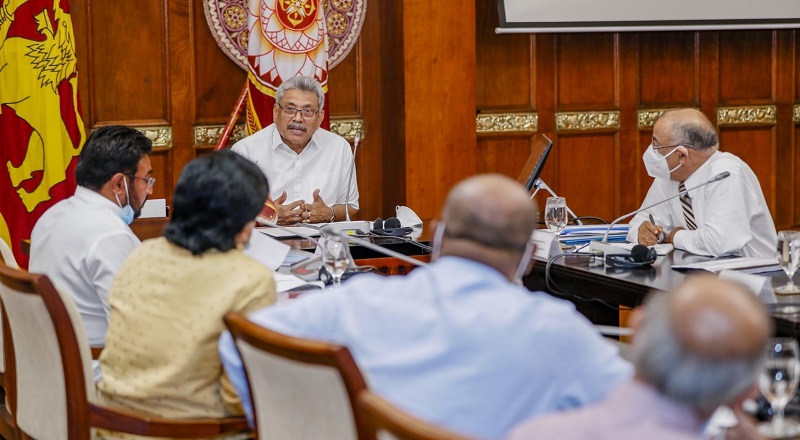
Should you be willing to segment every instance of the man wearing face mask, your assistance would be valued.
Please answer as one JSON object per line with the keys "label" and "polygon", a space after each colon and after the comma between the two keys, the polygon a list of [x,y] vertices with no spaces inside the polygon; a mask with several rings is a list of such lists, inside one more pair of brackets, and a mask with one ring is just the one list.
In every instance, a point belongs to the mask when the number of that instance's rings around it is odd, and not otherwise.
{"label": "man wearing face mask", "polygon": [[[303,297],[282,307],[261,309],[248,317],[255,323],[289,335],[346,345],[375,392],[422,418],[476,438],[500,440],[513,425],[529,417],[599,401],[618,382],[632,375],[631,366],[618,357],[617,348],[604,340],[572,305],[542,292],[531,292],[514,282],[523,275],[534,249],[529,240],[537,219],[536,207],[520,184],[500,175],[483,175],[467,179],[453,188],[447,198],[435,236],[434,262],[403,277],[361,276],[328,293]],[[242,398],[246,412],[252,417],[244,371],[230,335],[223,335],[220,341],[221,356],[228,375]]]}
{"label": "man wearing face mask", "polygon": [[70,294],[75,301],[84,323],[91,346],[103,346],[109,315],[108,291],[113,278],[120,266],[140,242],[128,226],[139,214],[155,182],[149,156],[153,143],[139,131],[125,126],[104,126],[91,133],[82,149],[75,171],[78,186],[73,196],[56,204],[46,211],[37,222],[31,234],[30,272],[47,274],[57,287]]}
{"label": "man wearing face mask", "polygon": [[351,217],[359,210],[359,195],[351,147],[345,139],[320,127],[324,113],[324,93],[319,83],[311,77],[295,76],[282,83],[275,93],[276,103],[273,110],[274,123],[236,143],[231,149],[257,164],[268,178],[278,216],[277,223],[282,224],[331,222],[346,219],[346,206]]}
{"label": "man wearing face mask", "polygon": [[648,174],[655,179],[642,205],[647,206],[703,183],[720,173],[729,172],[730,177],[691,191],[687,194],[637,214],[631,221],[627,239],[632,242],[648,245],[665,242],[693,254],[719,256],[734,254],[749,257],[768,258],[774,256],[777,239],[775,227],[758,180],[749,166],[736,156],[720,151],[715,128],[701,112],[693,109],[670,110],[659,117],[653,129],[653,139],[642,157]]}

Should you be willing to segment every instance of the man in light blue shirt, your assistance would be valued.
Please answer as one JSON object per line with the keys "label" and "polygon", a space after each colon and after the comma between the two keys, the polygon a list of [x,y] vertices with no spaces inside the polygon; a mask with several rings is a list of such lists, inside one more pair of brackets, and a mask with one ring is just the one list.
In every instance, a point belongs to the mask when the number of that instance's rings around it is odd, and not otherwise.
{"label": "man in light blue shirt", "polygon": [[[540,292],[530,292],[515,283],[527,267],[533,247],[529,239],[536,222],[536,207],[519,184],[496,174],[473,177],[457,185],[448,196],[434,239],[434,263],[403,277],[360,276],[334,291],[320,293],[255,312],[250,317],[251,321],[279,332],[300,337],[327,341],[348,346],[372,390],[418,417],[477,438],[502,439],[514,424],[539,414],[581,406],[601,400],[614,385],[632,375],[632,369],[571,304]],[[246,404],[245,412],[252,416],[247,385],[242,365],[229,334],[223,335],[219,346],[225,369]]]}

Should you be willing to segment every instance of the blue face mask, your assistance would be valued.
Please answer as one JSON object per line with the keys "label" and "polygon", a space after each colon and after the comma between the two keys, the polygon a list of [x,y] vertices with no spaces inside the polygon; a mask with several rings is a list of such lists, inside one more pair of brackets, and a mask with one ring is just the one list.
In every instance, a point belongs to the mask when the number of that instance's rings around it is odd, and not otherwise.
{"label": "blue face mask", "polygon": [[120,218],[127,224],[125,225],[130,225],[134,219],[135,215],[134,210],[130,204],[130,198],[127,183],[127,177],[124,177],[123,182],[125,187],[126,193],[127,204],[123,207],[117,194],[115,194],[116,199],[118,204],[122,209],[120,213]]}

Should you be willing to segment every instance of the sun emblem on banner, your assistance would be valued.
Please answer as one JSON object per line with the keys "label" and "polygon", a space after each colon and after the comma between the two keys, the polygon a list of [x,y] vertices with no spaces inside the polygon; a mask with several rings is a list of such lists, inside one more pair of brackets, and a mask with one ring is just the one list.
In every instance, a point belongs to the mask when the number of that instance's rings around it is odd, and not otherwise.
{"label": "sun emblem on banner", "polygon": [[317,6],[315,1],[311,0],[279,0],[277,12],[277,17],[285,27],[295,30],[302,30],[307,28],[313,24],[316,18],[316,14]]}
{"label": "sun emblem on banner", "polygon": [[[253,77],[257,79],[262,91],[274,97],[274,91],[286,79],[299,75],[314,77],[326,88],[327,82],[327,42],[325,36],[325,16],[320,4],[320,0],[263,0],[259,2],[251,2],[248,20],[250,33],[248,54],[252,61],[250,69]],[[257,4],[258,10],[253,11],[252,4]]]}

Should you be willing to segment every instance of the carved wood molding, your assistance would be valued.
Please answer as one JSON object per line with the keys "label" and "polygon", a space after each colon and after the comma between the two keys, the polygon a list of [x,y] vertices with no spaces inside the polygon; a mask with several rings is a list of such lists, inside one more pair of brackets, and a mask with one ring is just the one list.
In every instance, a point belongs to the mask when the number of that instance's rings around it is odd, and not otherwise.
{"label": "carved wood molding", "polygon": [[476,130],[478,134],[509,133],[530,133],[538,131],[538,114],[533,111],[528,113],[509,113],[479,114],[476,118]]}
{"label": "carved wood molding", "polygon": [[800,104],[796,104],[793,108],[793,119],[794,123],[799,124],[800,124]]}
{"label": "carved wood molding", "polygon": [[[201,146],[216,145],[219,140],[224,129],[224,125],[199,125],[193,127],[194,147]],[[229,143],[237,141],[245,137],[245,124],[239,124],[234,127],[230,137]]]}
{"label": "carved wood molding", "polygon": [[[194,137],[194,147],[216,145],[219,140],[225,125],[198,125],[193,127]],[[363,129],[364,122],[363,119],[340,119],[338,120],[331,120],[331,129],[330,131],[350,141],[354,139],[356,133],[361,131],[361,139],[365,137]],[[245,137],[245,124],[239,124],[235,126],[230,138],[229,143],[233,143]]]}
{"label": "carved wood molding", "polygon": [[664,108],[660,108],[658,109],[643,109],[637,111],[637,125],[639,129],[645,129],[652,128],[660,115],[667,111],[672,109]]}
{"label": "carved wood molding", "polygon": [[556,131],[567,131],[580,130],[578,131],[593,130],[620,129],[620,111],[587,111],[585,112],[560,112],[556,113]]}
{"label": "carved wood molding", "polygon": [[360,132],[362,141],[365,137],[364,128],[364,119],[338,119],[336,120],[331,120],[331,126],[330,131],[340,136],[349,141],[353,141],[355,137],[355,134]]}
{"label": "carved wood molding", "polygon": [[172,126],[131,126],[131,127],[141,132],[152,141],[153,149],[171,149],[173,140],[172,133]]}
{"label": "carved wood molding", "polygon": [[777,109],[776,105],[764,105],[760,106],[752,106],[720,107],[717,108],[717,125],[730,125],[759,124],[772,125],[776,124],[776,117]]}

